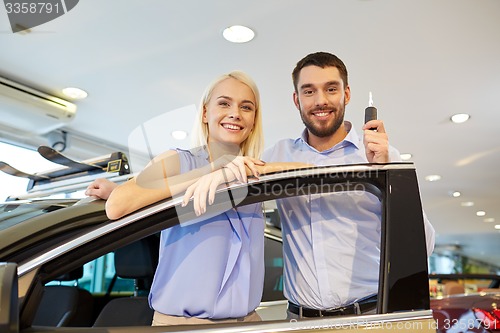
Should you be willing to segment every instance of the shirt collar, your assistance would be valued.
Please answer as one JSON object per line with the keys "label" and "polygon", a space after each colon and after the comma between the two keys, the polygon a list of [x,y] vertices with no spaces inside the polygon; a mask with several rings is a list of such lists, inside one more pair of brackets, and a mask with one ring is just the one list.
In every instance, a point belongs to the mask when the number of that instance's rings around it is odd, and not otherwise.
{"label": "shirt collar", "polygon": [[[354,145],[358,150],[361,144],[360,139],[356,131],[352,126],[352,123],[348,121],[344,121],[344,124],[348,133],[344,139],[336,145],[325,151],[322,153],[328,153],[332,151],[346,146],[350,144]],[[304,129],[300,137],[295,140],[295,144],[305,145],[312,150],[316,150],[315,148],[309,145],[307,141],[308,133],[307,129]]]}

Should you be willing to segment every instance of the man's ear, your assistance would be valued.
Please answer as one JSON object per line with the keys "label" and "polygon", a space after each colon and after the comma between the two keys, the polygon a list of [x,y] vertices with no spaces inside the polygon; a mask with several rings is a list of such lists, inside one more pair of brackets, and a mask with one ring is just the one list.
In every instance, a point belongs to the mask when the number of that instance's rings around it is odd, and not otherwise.
{"label": "man's ear", "polygon": [[296,91],[294,91],[293,94],[293,100],[296,107],[300,112],[300,102]]}
{"label": "man's ear", "polygon": [[350,88],[350,86],[347,86],[344,91],[345,106],[346,105],[349,103],[351,95]]}

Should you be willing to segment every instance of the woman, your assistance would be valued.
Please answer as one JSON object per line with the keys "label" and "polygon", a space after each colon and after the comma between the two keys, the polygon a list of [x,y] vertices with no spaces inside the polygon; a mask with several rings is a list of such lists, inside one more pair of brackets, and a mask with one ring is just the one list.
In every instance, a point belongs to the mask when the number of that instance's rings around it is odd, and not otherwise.
{"label": "woman", "polygon": [[[159,262],[149,296],[150,306],[155,310],[153,325],[187,324],[230,321],[246,321],[261,320],[255,310],[261,299],[264,274],[264,221],[260,205],[254,204],[228,211],[197,223],[176,226],[161,232]],[[189,151],[179,149],[168,151],[157,157],[135,178],[119,186],[106,180],[97,180],[87,188],[86,194],[106,199],[106,213],[110,219],[115,219],[160,200],[184,192],[189,185],[196,183],[212,182],[214,178],[227,177],[247,182],[247,167],[251,175],[258,176],[257,167],[265,164],[258,159],[262,149],[262,128],[259,91],[252,79],[243,72],[235,71],[217,78],[207,89],[201,101],[196,135],[200,148]],[[196,210],[197,215],[204,213],[205,208]]]}

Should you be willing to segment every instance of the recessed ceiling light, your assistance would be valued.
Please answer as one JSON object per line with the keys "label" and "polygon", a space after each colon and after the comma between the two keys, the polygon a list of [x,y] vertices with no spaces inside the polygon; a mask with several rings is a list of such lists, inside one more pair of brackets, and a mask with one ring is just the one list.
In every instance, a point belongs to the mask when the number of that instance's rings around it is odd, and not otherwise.
{"label": "recessed ceiling light", "polygon": [[457,198],[455,197],[459,197],[461,196],[461,192],[457,191],[450,191],[450,194],[451,196]]}
{"label": "recessed ceiling light", "polygon": [[227,40],[234,43],[244,43],[249,41],[253,39],[255,35],[254,31],[247,27],[239,25],[234,25],[224,29],[223,33],[223,37]]}
{"label": "recessed ceiling light", "polygon": [[486,223],[490,223],[495,222],[495,218],[485,218],[483,221]]}
{"label": "recessed ceiling light", "polygon": [[500,230],[500,225],[495,225],[495,227],[494,228],[498,230]]}
{"label": "recessed ceiling light", "polygon": [[452,116],[450,118],[452,122],[457,124],[459,123],[463,123],[470,119],[470,115],[469,114],[465,114],[461,113],[463,114],[456,114]]}
{"label": "recessed ceiling light", "polygon": [[438,181],[442,178],[441,177],[440,175],[429,175],[425,177],[425,180],[431,182]]}
{"label": "recessed ceiling light", "polygon": [[62,90],[63,94],[68,97],[74,99],[83,99],[87,97],[88,95],[89,94],[85,91],[79,88],[73,87],[67,87]]}
{"label": "recessed ceiling light", "polygon": [[482,217],[480,216],[485,216],[486,214],[486,212],[484,211],[478,211],[477,210],[476,215]]}
{"label": "recessed ceiling light", "polygon": [[176,130],[171,133],[172,137],[176,140],[182,140],[186,138],[188,134],[186,131],[180,130]]}
{"label": "recessed ceiling light", "polygon": [[470,201],[466,201],[468,202],[463,202],[462,201],[461,206],[466,207],[470,207],[474,206],[474,202]]}
{"label": "recessed ceiling light", "polygon": [[412,154],[410,153],[404,153],[400,154],[401,159],[404,161],[410,160],[412,158]]}

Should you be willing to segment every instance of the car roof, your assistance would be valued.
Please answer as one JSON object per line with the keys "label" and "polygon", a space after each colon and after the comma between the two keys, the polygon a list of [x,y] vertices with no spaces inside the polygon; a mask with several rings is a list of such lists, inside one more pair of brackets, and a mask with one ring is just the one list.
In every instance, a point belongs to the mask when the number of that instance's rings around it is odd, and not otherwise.
{"label": "car roof", "polygon": [[4,261],[13,259],[14,253],[18,258],[14,261],[20,261],[19,250],[29,248],[41,250],[48,248],[51,244],[46,240],[55,238],[63,234],[73,233],[87,227],[108,221],[104,209],[104,201],[100,200],[84,205],[78,205],[76,199],[45,199],[41,200],[16,201],[0,204],[0,239],[2,239],[0,246],[0,260]]}

